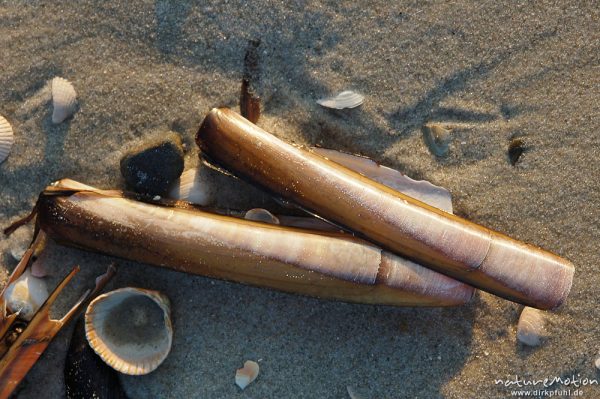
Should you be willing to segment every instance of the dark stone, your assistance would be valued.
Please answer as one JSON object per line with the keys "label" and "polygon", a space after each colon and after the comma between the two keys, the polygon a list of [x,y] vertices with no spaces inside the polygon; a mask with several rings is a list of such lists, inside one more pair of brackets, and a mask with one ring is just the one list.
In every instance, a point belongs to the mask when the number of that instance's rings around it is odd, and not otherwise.
{"label": "dark stone", "polygon": [[179,178],[184,168],[184,156],[181,138],[176,134],[172,132],[152,142],[143,145],[127,153],[122,159],[120,165],[121,173],[125,180],[128,188],[139,193],[150,195],[165,195],[174,181]]}

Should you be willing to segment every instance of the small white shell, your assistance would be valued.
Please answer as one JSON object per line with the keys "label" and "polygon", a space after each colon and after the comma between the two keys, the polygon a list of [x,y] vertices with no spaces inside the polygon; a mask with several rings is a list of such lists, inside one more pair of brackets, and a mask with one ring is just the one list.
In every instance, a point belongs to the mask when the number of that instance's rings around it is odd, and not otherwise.
{"label": "small white shell", "polygon": [[265,223],[274,224],[278,225],[280,222],[278,218],[266,209],[260,208],[255,208],[246,212],[244,218],[248,220],[256,221]]}
{"label": "small white shell", "polygon": [[77,105],[77,96],[74,88],[71,82],[63,78],[55,77],[52,81],[52,95],[53,107],[52,122],[56,124],[60,123],[69,117],[75,112]]}
{"label": "small white shell", "polygon": [[182,200],[192,203],[204,206],[208,205],[212,200],[213,195],[208,181],[205,175],[202,171],[200,167],[184,171],[178,180],[174,182],[173,188],[171,190],[168,194],[170,198]]}
{"label": "small white shell", "polygon": [[354,108],[360,106],[364,101],[364,96],[361,95],[352,91],[343,91],[337,95],[333,97],[321,99],[317,100],[317,103],[322,106],[328,108],[339,109]]}
{"label": "small white shell", "polygon": [[165,360],[171,349],[173,332],[170,316],[170,307],[168,298],[162,294],[156,291],[130,287],[125,287],[99,296],[91,302],[86,311],[85,316],[86,337],[90,345],[103,361],[116,370],[122,373],[132,375],[141,375],[150,373],[154,370]]}
{"label": "small white shell", "polygon": [[537,309],[529,307],[525,307],[520,316],[517,328],[517,339],[522,343],[529,346],[537,346],[541,344],[542,340],[546,335],[544,326],[545,320],[543,313]]}
{"label": "small white shell", "polygon": [[237,370],[235,377],[235,383],[243,390],[252,382],[256,379],[259,373],[259,366],[256,362],[248,360],[244,363],[244,367]]}
{"label": "small white shell", "polygon": [[600,357],[599,357],[595,360],[595,364],[594,362],[596,368],[599,370],[600,370]]}
{"label": "small white shell", "polygon": [[45,281],[39,278],[33,277],[27,268],[20,277],[11,284],[6,290],[4,296],[8,310],[14,313],[19,312],[19,317],[26,320],[30,320],[48,298],[49,294]]}
{"label": "small white shell", "polygon": [[10,124],[4,117],[0,115],[0,163],[2,163],[8,156],[11,150],[12,146],[14,142],[14,136],[12,128]]}

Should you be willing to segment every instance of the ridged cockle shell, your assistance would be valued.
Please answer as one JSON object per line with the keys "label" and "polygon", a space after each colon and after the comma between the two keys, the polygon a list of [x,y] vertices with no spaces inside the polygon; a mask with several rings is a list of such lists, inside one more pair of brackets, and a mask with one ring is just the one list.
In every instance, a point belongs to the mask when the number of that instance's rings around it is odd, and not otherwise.
{"label": "ridged cockle shell", "polygon": [[170,307],[168,298],[159,292],[138,288],[128,287],[112,291],[100,296],[90,303],[85,315],[86,337],[93,350],[109,365],[120,372],[131,375],[140,375],[147,374],[156,369],[166,358],[171,348],[173,331],[170,316]]}
{"label": "ridged cockle shell", "polygon": [[77,96],[72,83],[65,79],[60,77],[55,77],[52,81],[52,97],[53,107],[52,122],[56,124],[60,123],[69,117],[75,112],[77,105]]}
{"label": "ridged cockle shell", "polygon": [[11,150],[12,146],[14,142],[14,136],[12,128],[9,122],[2,116],[0,116],[0,163],[2,163],[8,156]]}

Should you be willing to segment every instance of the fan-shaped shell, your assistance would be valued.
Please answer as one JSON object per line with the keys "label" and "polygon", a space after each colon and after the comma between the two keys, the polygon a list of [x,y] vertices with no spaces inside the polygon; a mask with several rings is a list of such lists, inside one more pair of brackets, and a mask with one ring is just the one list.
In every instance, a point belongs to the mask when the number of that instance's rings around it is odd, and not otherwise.
{"label": "fan-shaped shell", "polygon": [[88,306],[85,316],[86,337],[93,350],[109,365],[121,373],[132,375],[141,375],[150,373],[158,367],[166,358],[170,350],[172,342],[172,325],[170,317],[170,306],[168,298],[159,292],[131,287],[127,287],[109,292],[98,297]]}
{"label": "fan-shaped shell", "polygon": [[12,146],[14,142],[14,136],[12,128],[9,122],[2,116],[0,116],[0,163],[2,163],[8,156],[11,150]]}
{"label": "fan-shaped shell", "polygon": [[522,343],[529,346],[537,346],[541,344],[542,340],[545,336],[545,319],[543,313],[537,309],[529,307],[525,307],[522,312],[518,322],[517,331],[517,338]]}
{"label": "fan-shaped shell", "polygon": [[318,100],[317,99],[317,103],[322,106],[328,108],[339,109],[354,108],[360,106],[364,101],[364,96],[361,95],[352,91],[342,91],[342,92],[333,97],[326,98]]}
{"label": "fan-shaped shell", "polygon": [[53,107],[52,122],[56,124],[60,123],[69,117],[75,112],[77,105],[77,96],[72,83],[65,79],[60,77],[55,77],[52,81],[52,95]]}
{"label": "fan-shaped shell", "polygon": [[21,319],[30,320],[48,298],[49,294],[45,281],[42,279],[32,276],[28,268],[22,275],[7,287],[4,297],[7,309],[14,313],[18,312]]}

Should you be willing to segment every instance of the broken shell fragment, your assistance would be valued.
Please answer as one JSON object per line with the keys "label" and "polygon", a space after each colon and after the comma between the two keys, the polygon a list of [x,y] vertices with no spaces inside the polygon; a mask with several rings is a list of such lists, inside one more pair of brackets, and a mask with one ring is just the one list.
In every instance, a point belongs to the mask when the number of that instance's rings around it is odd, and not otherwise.
{"label": "broken shell fragment", "polygon": [[246,212],[244,218],[247,220],[262,222],[272,224],[281,224],[278,218],[266,209],[260,208],[255,208]]}
{"label": "broken shell fragment", "polygon": [[545,323],[544,316],[541,311],[530,307],[525,307],[520,316],[517,328],[517,339],[522,343],[528,346],[537,346],[541,344],[542,340],[545,336]]}
{"label": "broken shell fragment", "polygon": [[2,163],[8,156],[11,150],[12,146],[14,142],[14,136],[12,128],[10,124],[4,117],[0,115],[0,163]]}
{"label": "broken shell fragment", "polygon": [[259,366],[256,362],[248,360],[244,363],[244,367],[237,370],[235,377],[235,383],[243,390],[251,383],[256,379],[259,373]]}
{"label": "broken shell fragment", "polygon": [[600,370],[600,357],[599,357],[595,360],[595,364],[594,362],[596,368],[599,370]]}
{"label": "broken shell fragment", "polygon": [[364,96],[361,95],[352,91],[342,91],[342,92],[333,97],[326,98],[318,100],[317,101],[318,104],[324,107],[329,108],[341,110],[342,109],[349,109],[357,107],[361,105],[364,101]]}
{"label": "broken shell fragment", "polygon": [[19,314],[19,318],[26,320],[30,320],[48,298],[49,294],[45,280],[32,276],[30,271],[26,270],[22,275],[7,287],[5,294],[6,306],[11,312]]}
{"label": "broken shell fragment", "polygon": [[75,112],[77,105],[77,96],[72,83],[65,79],[60,77],[55,77],[52,81],[52,97],[53,107],[52,122],[55,124],[61,123]]}
{"label": "broken shell fragment", "polygon": [[451,142],[450,130],[438,124],[427,124],[422,127],[423,136],[424,140],[430,151],[434,155],[438,157],[444,156],[448,153],[450,140]]}
{"label": "broken shell fragment", "polygon": [[112,291],[98,297],[90,303],[85,315],[86,336],[90,345],[103,361],[121,373],[132,375],[143,375],[152,372],[165,360],[171,349],[173,331],[170,316],[170,305],[167,297],[156,291],[130,287]]}

